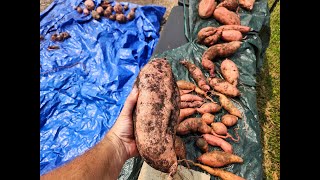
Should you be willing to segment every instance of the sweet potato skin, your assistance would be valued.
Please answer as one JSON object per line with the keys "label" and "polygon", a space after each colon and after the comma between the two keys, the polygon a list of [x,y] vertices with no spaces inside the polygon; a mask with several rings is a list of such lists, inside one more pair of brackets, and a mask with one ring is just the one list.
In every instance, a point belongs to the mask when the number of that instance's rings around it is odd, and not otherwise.
{"label": "sweet potato skin", "polygon": [[214,150],[203,154],[196,159],[203,164],[207,165],[211,167],[221,167],[234,163],[243,163],[243,159],[240,157],[234,154],[229,153],[227,152]]}
{"label": "sweet potato skin", "polygon": [[180,135],[184,135],[188,134],[192,132],[198,132],[207,134],[212,132],[212,130],[210,126],[209,126],[200,119],[202,118],[187,118],[178,125],[177,130],[177,134]]}
{"label": "sweet potato skin", "polygon": [[199,107],[203,104],[205,103],[202,101],[193,101],[191,102],[182,102],[180,103],[180,107],[181,109],[188,108],[195,108]]}
{"label": "sweet potato skin", "polygon": [[213,146],[218,146],[224,151],[229,153],[233,153],[233,149],[232,145],[223,139],[210,134],[203,134],[202,136],[207,142],[209,144]]}
{"label": "sweet potato skin", "polygon": [[215,113],[221,110],[221,106],[216,103],[204,103],[200,108],[196,108],[197,111],[202,114],[207,113]]}
{"label": "sweet potato skin", "polygon": [[176,154],[179,159],[186,159],[186,148],[185,144],[182,139],[178,136],[176,136],[175,143],[175,150]]}
{"label": "sweet potato skin", "polygon": [[204,39],[216,33],[217,29],[218,28],[214,27],[208,26],[209,27],[205,27],[201,29],[200,30],[197,35],[197,43],[200,43],[201,44]]}
{"label": "sweet potato skin", "polygon": [[196,109],[194,108],[183,108],[185,109],[180,109],[180,112],[178,118],[177,124],[178,124],[182,121],[187,117],[193,115],[195,112],[196,114]]}
{"label": "sweet potato skin", "polygon": [[221,73],[225,80],[234,86],[237,86],[239,77],[240,76],[238,67],[237,66],[233,61],[227,58],[226,59],[222,61],[220,68],[221,69]]}
{"label": "sweet potato skin", "polygon": [[134,131],[137,148],[139,153],[146,162],[152,167],[160,171],[167,173],[175,174],[177,170],[177,158],[174,149],[174,144],[176,131],[177,121],[179,114],[180,94],[170,65],[167,60],[158,58],[150,61],[142,68],[135,82],[138,88],[139,94],[135,110],[133,115],[134,127]]}
{"label": "sweet potato skin", "polygon": [[242,114],[240,110],[224,95],[220,93],[215,92],[214,94],[218,96],[219,96],[219,100],[221,104],[221,106],[231,114],[236,116],[240,118],[242,118]]}
{"label": "sweet potato skin", "polygon": [[192,94],[183,94],[185,95],[181,95],[180,100],[183,101],[190,101],[188,102],[193,101],[203,101],[203,98],[199,96]]}
{"label": "sweet potato skin", "polygon": [[228,82],[223,79],[217,78],[208,78],[209,85],[215,90],[221,93],[231,97],[235,97],[240,95],[240,92],[237,87],[234,86]]}
{"label": "sweet potato skin", "polygon": [[203,113],[201,117],[202,119],[206,124],[210,124],[214,122],[214,120],[215,116],[213,114],[209,113],[204,113],[204,115]]}
{"label": "sweet potato skin", "polygon": [[255,2],[255,0],[239,0],[239,5],[243,8],[250,11],[252,10]]}
{"label": "sweet potato skin", "polygon": [[222,40],[227,42],[236,41],[241,41],[243,38],[242,33],[240,31],[234,30],[224,30],[223,32],[222,30],[221,38]]}
{"label": "sweet potato skin", "polygon": [[233,126],[237,123],[238,119],[238,117],[234,115],[228,114],[226,114],[222,116],[221,119],[221,124],[222,122],[225,126],[229,127]]}
{"label": "sweet potato skin", "polygon": [[196,85],[190,82],[183,80],[179,80],[175,83],[177,83],[179,89],[184,90],[194,90],[196,87]]}
{"label": "sweet potato skin", "polygon": [[221,31],[230,30],[236,30],[241,32],[242,33],[247,33],[251,31],[252,30],[249,26],[239,25],[224,25],[220,26],[217,28],[223,30]]}
{"label": "sweet potato skin", "polygon": [[198,13],[200,17],[206,19],[204,18],[209,18],[213,13],[215,9],[217,4],[215,0],[200,0],[198,8]]}
{"label": "sweet potato skin", "polygon": [[224,7],[231,11],[236,11],[236,10],[238,7],[238,0],[223,0],[222,2],[218,4],[216,8],[223,7]]}
{"label": "sweet potato skin", "polygon": [[227,25],[240,25],[240,18],[235,12],[231,11],[224,7],[219,7],[218,9],[217,7],[213,13],[213,16],[216,20],[222,24]]}
{"label": "sweet potato skin", "polygon": [[221,38],[222,34],[222,30],[218,29],[213,35],[209,36],[203,40],[202,44],[203,44],[209,47],[210,46],[211,46],[217,43],[220,38]]}

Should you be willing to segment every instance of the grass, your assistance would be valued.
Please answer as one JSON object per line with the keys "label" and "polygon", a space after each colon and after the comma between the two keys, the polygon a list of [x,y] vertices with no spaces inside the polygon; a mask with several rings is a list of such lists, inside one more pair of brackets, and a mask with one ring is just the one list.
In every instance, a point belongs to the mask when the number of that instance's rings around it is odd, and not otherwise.
{"label": "grass", "polygon": [[[276,180],[280,179],[280,0],[277,5],[271,14],[270,20],[271,34],[270,43],[268,48],[266,51],[266,55],[263,67],[257,78],[258,85],[257,88],[257,101],[259,117],[261,122],[262,133],[263,151],[264,157],[263,166],[265,175],[265,179],[270,180]],[[269,8],[275,0],[268,0]]]}

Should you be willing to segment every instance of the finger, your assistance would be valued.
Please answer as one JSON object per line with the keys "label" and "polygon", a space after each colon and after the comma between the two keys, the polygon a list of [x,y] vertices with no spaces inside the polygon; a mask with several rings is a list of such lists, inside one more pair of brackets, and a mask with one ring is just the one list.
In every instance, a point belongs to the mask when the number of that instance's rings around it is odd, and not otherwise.
{"label": "finger", "polygon": [[138,97],[138,88],[134,85],[132,90],[128,97],[127,98],[124,104],[124,106],[122,110],[120,115],[123,116],[131,116],[132,114],[132,112],[136,104]]}

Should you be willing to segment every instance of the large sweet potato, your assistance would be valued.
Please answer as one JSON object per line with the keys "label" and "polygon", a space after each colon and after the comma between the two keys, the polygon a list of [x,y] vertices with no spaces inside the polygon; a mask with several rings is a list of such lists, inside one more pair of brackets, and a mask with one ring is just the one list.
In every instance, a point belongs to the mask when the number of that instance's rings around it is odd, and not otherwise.
{"label": "large sweet potato", "polygon": [[152,60],[142,68],[136,80],[136,82],[139,92],[136,108],[133,116],[135,137],[136,143],[139,153],[146,162],[152,167],[158,170],[172,175],[176,173],[177,169],[177,159],[174,146],[175,142],[175,137],[178,117],[179,115],[180,94],[170,65],[167,60],[158,58]]}
{"label": "large sweet potato", "polygon": [[216,8],[213,14],[213,16],[216,20],[222,24],[227,25],[240,25],[240,17],[235,12],[231,11],[224,7],[218,7],[220,8]]}
{"label": "large sweet potato", "polygon": [[198,12],[200,17],[203,18],[209,18],[213,13],[215,9],[217,4],[215,0],[200,0],[198,8]]}

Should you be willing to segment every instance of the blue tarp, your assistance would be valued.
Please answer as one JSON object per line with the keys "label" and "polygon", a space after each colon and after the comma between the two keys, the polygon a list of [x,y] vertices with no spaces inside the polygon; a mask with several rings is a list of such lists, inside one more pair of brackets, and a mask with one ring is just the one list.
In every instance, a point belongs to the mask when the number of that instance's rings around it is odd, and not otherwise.
{"label": "blue tarp", "polygon": [[[160,23],[165,12],[165,7],[152,5],[142,6],[130,3],[121,4],[129,4],[129,8],[137,6],[136,17],[133,21],[123,24],[102,17],[101,20],[94,20],[90,15],[85,17],[72,8],[78,5],[83,6],[82,0],[55,0],[47,9],[40,14],[40,34],[46,38],[40,42],[40,175],[44,174],[53,169],[71,160],[96,144],[113,125],[121,110],[126,99],[141,68],[148,62],[157,43],[159,38]],[[68,32],[72,37],[62,42],[54,42],[50,40],[52,33]],[[49,45],[58,45],[61,49],[53,50],[47,49]],[[99,4],[102,0],[96,0],[94,4]]]}

